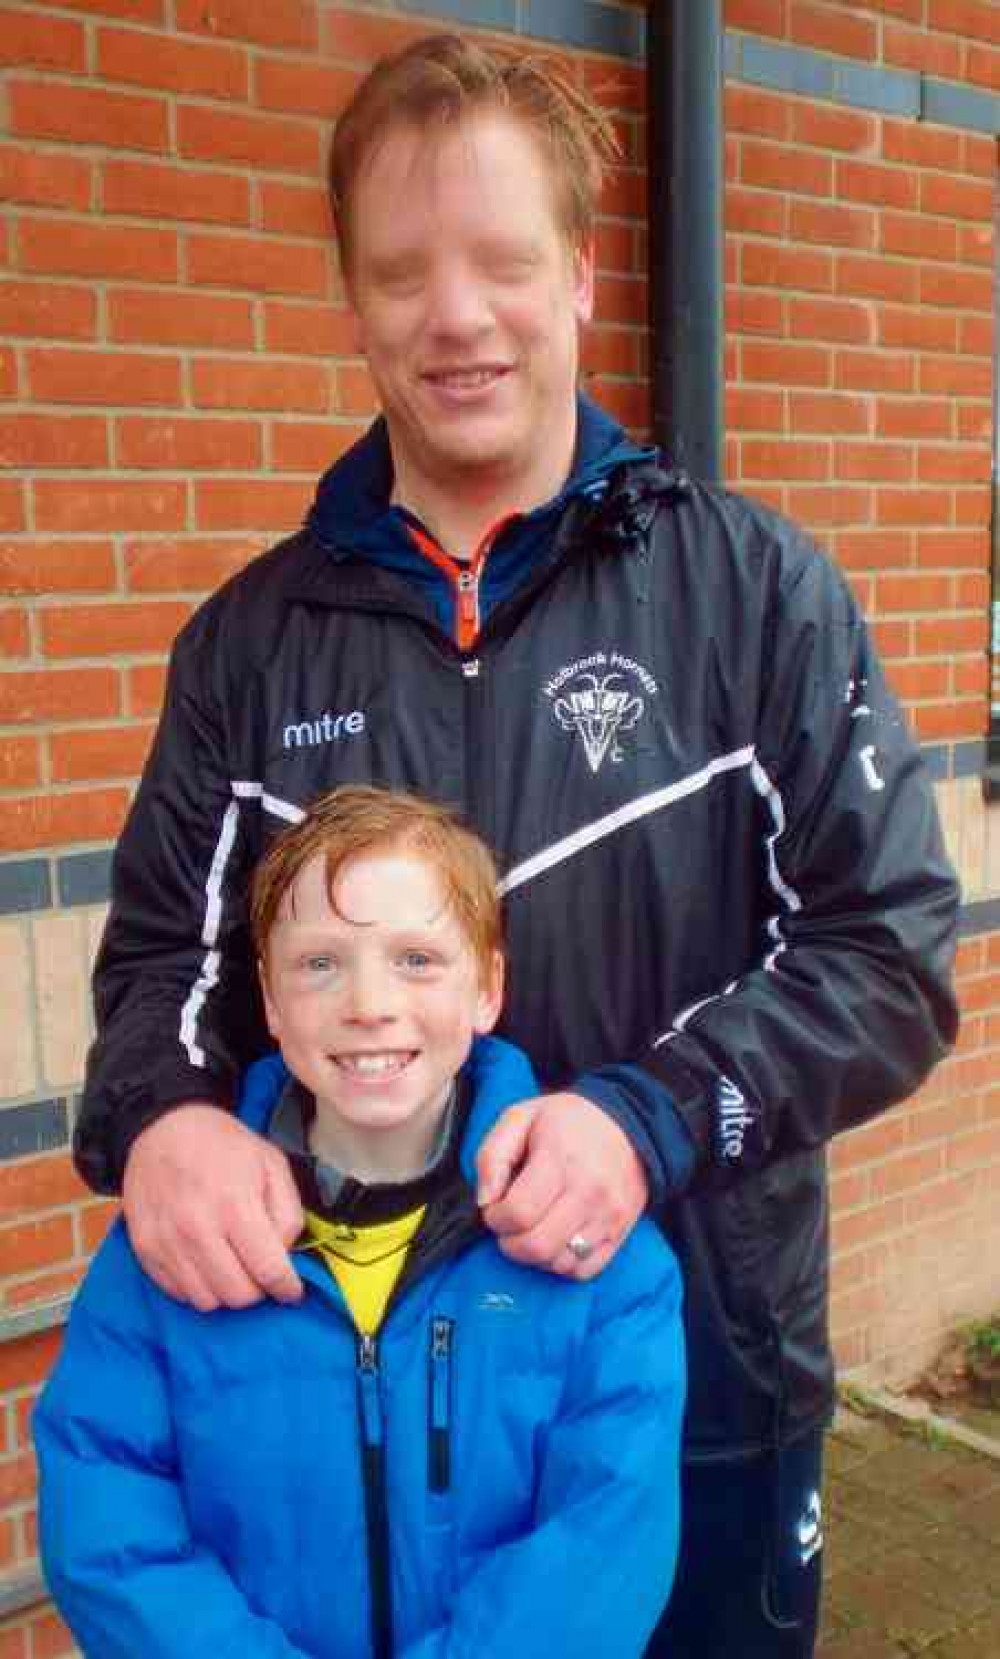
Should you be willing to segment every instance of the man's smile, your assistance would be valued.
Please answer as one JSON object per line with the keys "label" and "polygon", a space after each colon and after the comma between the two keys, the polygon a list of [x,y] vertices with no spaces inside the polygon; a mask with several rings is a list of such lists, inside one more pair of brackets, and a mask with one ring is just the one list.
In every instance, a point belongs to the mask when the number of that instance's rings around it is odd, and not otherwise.
{"label": "man's smile", "polygon": [[477,391],[494,384],[511,372],[509,366],[498,364],[464,368],[450,368],[426,371],[422,378],[436,388],[452,392]]}

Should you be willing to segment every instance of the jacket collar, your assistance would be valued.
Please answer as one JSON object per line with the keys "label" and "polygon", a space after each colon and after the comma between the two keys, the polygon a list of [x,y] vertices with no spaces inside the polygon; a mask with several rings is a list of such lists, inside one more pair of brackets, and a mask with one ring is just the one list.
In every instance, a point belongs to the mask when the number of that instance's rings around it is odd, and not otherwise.
{"label": "jacket collar", "polygon": [[[394,473],[386,421],[380,416],[361,440],[322,477],[306,523],[314,538],[337,560],[364,555],[393,569],[426,569],[426,559],[415,549],[407,527],[417,520],[390,500]],[[613,472],[627,463],[654,460],[657,452],[634,445],[620,426],[582,393],[578,398],[577,444],[571,475],[558,495],[532,512],[515,518],[498,539],[498,548],[549,525],[571,499],[581,496],[597,500],[606,492]]]}
{"label": "jacket collar", "polygon": [[[475,1159],[481,1143],[508,1106],[538,1093],[538,1083],[525,1054],[507,1041],[496,1037],[478,1037],[459,1076],[460,1095],[468,1100],[459,1147],[460,1168],[469,1186],[475,1186]],[[291,1096],[292,1079],[279,1054],[272,1054],[252,1065],[246,1076],[238,1108],[239,1119],[258,1133],[277,1140],[293,1158],[293,1169],[301,1192],[308,1206],[325,1210],[336,1196],[330,1187],[329,1178],[310,1153],[301,1130],[301,1110],[297,1115],[299,1130],[297,1139],[283,1108]]]}
{"label": "jacket collar", "polygon": [[427,1167],[418,1175],[405,1180],[366,1184],[311,1153],[307,1134],[315,1112],[314,1099],[293,1076],[288,1078],[275,1104],[267,1128],[267,1138],[285,1154],[304,1207],[323,1218],[363,1226],[379,1225],[423,1207],[458,1174],[459,1143],[467,1114],[467,1088],[454,1088]]}

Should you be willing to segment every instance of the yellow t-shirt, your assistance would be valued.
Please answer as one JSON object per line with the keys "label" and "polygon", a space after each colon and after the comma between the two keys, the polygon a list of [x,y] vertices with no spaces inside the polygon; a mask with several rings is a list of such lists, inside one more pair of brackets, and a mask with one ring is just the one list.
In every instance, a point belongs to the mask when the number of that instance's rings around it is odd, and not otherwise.
{"label": "yellow t-shirt", "polygon": [[319,1254],[339,1285],[358,1330],[369,1335],[377,1331],[426,1209],[425,1204],[388,1222],[359,1227],[325,1219],[312,1212],[306,1211],[307,1246]]}

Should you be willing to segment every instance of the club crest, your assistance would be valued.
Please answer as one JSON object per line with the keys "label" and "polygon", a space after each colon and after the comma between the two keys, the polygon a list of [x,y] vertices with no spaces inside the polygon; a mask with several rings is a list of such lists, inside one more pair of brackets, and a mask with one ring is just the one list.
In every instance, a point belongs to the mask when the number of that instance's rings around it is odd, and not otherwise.
{"label": "club crest", "polygon": [[646,713],[647,699],[657,694],[657,683],[647,670],[633,660],[612,651],[595,653],[563,668],[544,686],[544,694],[551,703],[554,717],[561,728],[578,739],[592,774],[597,774],[606,760],[620,765],[625,753],[620,739],[635,730]]}

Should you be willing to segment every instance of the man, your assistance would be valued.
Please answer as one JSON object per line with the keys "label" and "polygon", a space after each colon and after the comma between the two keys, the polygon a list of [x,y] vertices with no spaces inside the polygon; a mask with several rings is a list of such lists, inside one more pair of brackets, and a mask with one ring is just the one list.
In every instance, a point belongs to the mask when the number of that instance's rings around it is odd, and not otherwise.
{"label": "man", "polygon": [[821,1446],[833,1396],[826,1328],[826,1140],[910,1093],[954,1036],[949,976],[956,898],[926,778],[844,582],[801,533],[762,508],[671,474],[576,393],[579,331],[593,307],[592,222],[609,133],[581,96],[524,59],[500,61],[454,36],[420,42],[364,82],[337,130],[330,173],[347,289],[386,419],[322,481],[305,530],[255,563],[202,608],[177,641],[162,725],[115,864],[113,909],[97,972],[98,1027],[77,1149],[81,1169],[99,1189],[122,1183],[129,1229],[146,1267],[168,1291],[203,1308],[299,1294],[286,1252],[301,1223],[287,1169],[226,1114],[237,1072],[266,1041],[254,1001],[244,899],[248,868],[276,828],[337,782],[403,785],[455,802],[499,853],[513,983],[502,1028],[529,1051],[550,1094],[508,1110],[480,1153],[480,1204],[508,1256],[582,1279],[602,1270],[647,1203],[661,1219],[685,1267],[691,1376],[681,1566],[672,1606],[650,1652],[707,1659],[812,1653],[819,1593]]}

